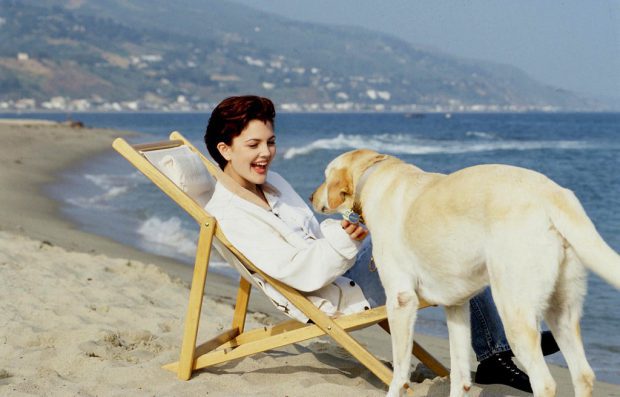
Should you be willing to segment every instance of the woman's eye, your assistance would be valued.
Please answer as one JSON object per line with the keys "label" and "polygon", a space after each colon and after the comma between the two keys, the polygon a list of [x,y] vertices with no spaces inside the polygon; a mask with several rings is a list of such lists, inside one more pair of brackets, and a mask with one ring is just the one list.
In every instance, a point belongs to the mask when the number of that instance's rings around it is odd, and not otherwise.
{"label": "woman's eye", "polygon": [[275,141],[271,141],[267,143],[269,144],[267,145],[271,146],[275,146],[276,142]]}
{"label": "woman's eye", "polygon": [[248,146],[253,149],[254,149],[258,147],[258,145],[256,144],[252,144]]}

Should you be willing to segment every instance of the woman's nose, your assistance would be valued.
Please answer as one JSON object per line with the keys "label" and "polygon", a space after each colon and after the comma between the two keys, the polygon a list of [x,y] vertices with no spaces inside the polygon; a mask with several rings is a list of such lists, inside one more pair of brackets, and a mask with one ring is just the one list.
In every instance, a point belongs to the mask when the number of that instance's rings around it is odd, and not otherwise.
{"label": "woman's nose", "polygon": [[260,155],[267,157],[269,157],[271,153],[269,149],[269,145],[265,144],[264,145],[260,145]]}

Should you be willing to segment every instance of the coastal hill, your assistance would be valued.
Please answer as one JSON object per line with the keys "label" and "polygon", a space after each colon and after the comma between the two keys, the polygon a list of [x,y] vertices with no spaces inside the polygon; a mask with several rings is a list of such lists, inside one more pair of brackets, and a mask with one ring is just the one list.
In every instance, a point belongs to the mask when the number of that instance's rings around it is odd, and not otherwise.
{"label": "coastal hill", "polygon": [[360,28],[299,22],[259,11],[233,2],[217,0],[179,0],[172,2],[161,0],[0,0],[0,101],[13,103],[27,98],[39,108],[57,109],[69,101],[80,110],[97,109],[115,103],[118,110],[207,108],[229,94],[255,93],[272,97],[287,110],[400,110],[407,111],[450,110],[598,110],[602,106],[572,93],[537,82],[515,67],[460,58],[421,48],[391,36]]}

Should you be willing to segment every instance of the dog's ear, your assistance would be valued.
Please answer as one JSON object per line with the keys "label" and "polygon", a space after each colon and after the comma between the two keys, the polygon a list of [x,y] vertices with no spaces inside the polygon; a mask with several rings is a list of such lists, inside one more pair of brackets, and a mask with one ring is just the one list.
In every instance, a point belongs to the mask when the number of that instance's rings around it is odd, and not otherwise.
{"label": "dog's ear", "polygon": [[329,208],[334,209],[341,205],[345,200],[347,195],[351,195],[353,190],[352,181],[348,172],[344,169],[333,171],[333,172],[329,179],[327,186],[327,201]]}
{"label": "dog's ear", "polygon": [[361,171],[365,170],[370,167],[374,164],[378,162],[382,161],[388,158],[389,156],[385,154],[381,154],[371,150],[365,149],[360,149],[350,152],[350,162],[353,168]]}
{"label": "dog's ear", "polygon": [[390,156],[383,154],[377,154],[377,155],[368,160],[367,167],[365,168],[368,168],[376,163],[384,160],[388,158]]}

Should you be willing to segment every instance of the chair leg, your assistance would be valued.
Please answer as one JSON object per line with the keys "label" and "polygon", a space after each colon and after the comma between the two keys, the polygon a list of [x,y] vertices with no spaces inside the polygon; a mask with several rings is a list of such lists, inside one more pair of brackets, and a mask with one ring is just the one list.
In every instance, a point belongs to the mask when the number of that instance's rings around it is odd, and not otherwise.
{"label": "chair leg", "polygon": [[233,316],[232,327],[233,329],[237,328],[239,334],[243,333],[244,329],[247,311],[248,304],[250,296],[251,288],[251,283],[242,277],[240,281],[235,308]]}
{"label": "chair leg", "polygon": [[[414,341],[413,345],[412,354],[421,362],[434,372],[438,376],[444,377],[449,375],[449,370],[440,362],[433,356],[423,348],[419,344]],[[378,323],[386,332],[390,333],[389,324],[387,320],[382,320],[384,321]]]}
{"label": "chair leg", "polygon": [[177,375],[179,379],[188,380],[191,376],[194,365],[196,343],[202,304],[212,240],[214,233],[214,224],[209,221],[201,225],[190,293],[190,297],[185,322],[184,333],[179,361],[178,371]]}

